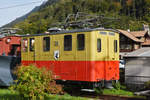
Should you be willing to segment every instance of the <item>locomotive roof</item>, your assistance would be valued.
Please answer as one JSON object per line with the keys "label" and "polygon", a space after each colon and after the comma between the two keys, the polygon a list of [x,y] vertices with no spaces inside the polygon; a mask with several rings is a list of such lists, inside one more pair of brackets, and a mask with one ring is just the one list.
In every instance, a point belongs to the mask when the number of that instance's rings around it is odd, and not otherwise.
{"label": "locomotive roof", "polygon": [[21,37],[21,35],[10,35],[6,36],[4,35],[0,35],[0,40],[1,38],[14,37]]}
{"label": "locomotive roof", "polygon": [[105,29],[98,28],[94,29],[83,29],[69,30],[64,30],[56,32],[46,33],[37,34],[27,35],[23,35],[23,37],[35,36],[48,35],[52,35],[63,34],[72,33],[81,32],[85,32],[98,31],[111,31],[115,32],[120,33],[118,30],[112,29]]}

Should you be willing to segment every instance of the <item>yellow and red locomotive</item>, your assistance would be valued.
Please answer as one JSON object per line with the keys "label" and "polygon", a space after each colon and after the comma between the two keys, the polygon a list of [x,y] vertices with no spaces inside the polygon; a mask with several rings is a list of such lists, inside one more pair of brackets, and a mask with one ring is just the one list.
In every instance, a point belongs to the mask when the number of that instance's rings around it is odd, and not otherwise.
{"label": "yellow and red locomotive", "polygon": [[45,67],[48,69],[52,70],[55,75],[57,78],[57,80],[63,80],[79,82],[89,82],[93,83],[95,82],[99,82],[103,80],[109,81],[112,80],[119,80],[119,34],[116,30],[108,29],[81,29],[79,30],[63,31],[46,34],[28,35],[21,37],[21,61],[23,65],[35,64],[38,67]]}

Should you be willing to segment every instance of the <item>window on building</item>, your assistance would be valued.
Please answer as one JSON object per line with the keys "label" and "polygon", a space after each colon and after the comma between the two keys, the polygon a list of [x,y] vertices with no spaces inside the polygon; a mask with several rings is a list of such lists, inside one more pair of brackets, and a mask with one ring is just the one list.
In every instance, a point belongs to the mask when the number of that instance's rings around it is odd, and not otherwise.
{"label": "window on building", "polygon": [[43,51],[50,51],[50,37],[44,37],[43,40]]}
{"label": "window on building", "polygon": [[84,50],[85,46],[85,38],[84,34],[78,34],[77,37],[77,49],[80,50]]}
{"label": "window on building", "polygon": [[97,51],[100,52],[101,52],[101,39],[97,39]]}
{"label": "window on building", "polygon": [[118,49],[117,44],[117,40],[114,40],[114,52],[117,52],[118,51],[117,47]]}
{"label": "window on building", "polygon": [[22,48],[23,52],[27,52],[28,50],[28,40],[27,39],[23,39],[22,44],[23,42]]}
{"label": "window on building", "polygon": [[35,39],[34,38],[30,38],[30,51],[34,51],[35,47]]}
{"label": "window on building", "polygon": [[72,35],[65,35],[64,38],[64,51],[71,51],[72,49]]}

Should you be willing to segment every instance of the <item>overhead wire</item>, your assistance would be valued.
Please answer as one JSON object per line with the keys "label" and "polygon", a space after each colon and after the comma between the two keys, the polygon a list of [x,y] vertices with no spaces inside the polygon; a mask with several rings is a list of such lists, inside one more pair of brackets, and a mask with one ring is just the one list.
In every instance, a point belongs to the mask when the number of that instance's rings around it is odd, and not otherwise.
{"label": "overhead wire", "polygon": [[20,7],[33,4],[38,3],[45,1],[46,0],[42,0],[38,1],[32,2],[21,4],[10,6],[4,7],[0,7],[0,10],[8,9],[18,7]]}

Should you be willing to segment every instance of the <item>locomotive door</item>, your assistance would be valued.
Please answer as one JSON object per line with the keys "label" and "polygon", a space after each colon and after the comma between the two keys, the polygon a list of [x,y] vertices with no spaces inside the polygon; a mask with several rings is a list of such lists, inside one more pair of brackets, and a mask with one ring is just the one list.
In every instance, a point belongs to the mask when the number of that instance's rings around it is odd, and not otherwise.
{"label": "locomotive door", "polygon": [[105,76],[106,80],[109,80],[111,76],[112,72],[113,74],[112,69],[113,69],[112,66],[113,66],[111,62],[114,60],[115,60],[115,56],[114,47],[114,41],[115,37],[114,34],[115,36],[114,32],[108,32],[107,39],[107,58],[108,56],[107,60],[106,64],[107,63],[105,67],[105,73],[106,71],[105,75],[106,73],[106,78]]}
{"label": "locomotive door", "polygon": [[98,32],[97,37],[97,41],[96,39],[97,45],[96,43],[97,47],[97,54],[96,54],[98,61],[102,61],[103,63],[102,64],[104,65],[100,65],[101,69],[102,70],[98,70],[97,72],[99,75],[97,76],[102,76],[100,78],[105,80],[106,76],[106,73],[107,69],[106,68],[108,64],[108,39],[107,32],[103,31],[99,31],[101,32]]}
{"label": "locomotive door", "polygon": [[61,76],[64,78],[62,79],[69,80],[75,80],[76,73],[75,62],[74,64],[75,58],[75,41],[76,43],[75,38],[76,40],[75,35],[76,34],[66,34],[65,36],[64,34],[62,41],[63,41],[62,44],[63,42],[61,49],[62,47],[62,52],[61,54],[63,62],[62,60],[61,65]]}
{"label": "locomotive door", "polygon": [[88,78],[89,78],[87,74],[88,74],[87,71],[88,70],[87,67],[87,58],[86,53],[87,55],[86,51],[87,53],[87,46],[89,41],[87,40],[88,34],[86,34],[80,33],[82,34],[77,34],[76,37],[75,45],[76,44],[75,50],[76,54],[75,61],[76,61],[75,66],[76,64],[75,69],[76,67],[75,72],[76,80],[88,80]]}
{"label": "locomotive door", "polygon": [[61,47],[59,46],[62,46],[62,39],[60,35],[53,35],[51,39],[53,41],[51,42],[52,46],[51,45],[52,49],[51,47],[52,53],[51,51],[52,55],[51,58],[52,56],[52,61],[50,67],[50,68],[56,75],[61,76],[60,74],[61,72],[61,66],[62,66],[60,62],[61,60],[62,55],[61,54]]}

